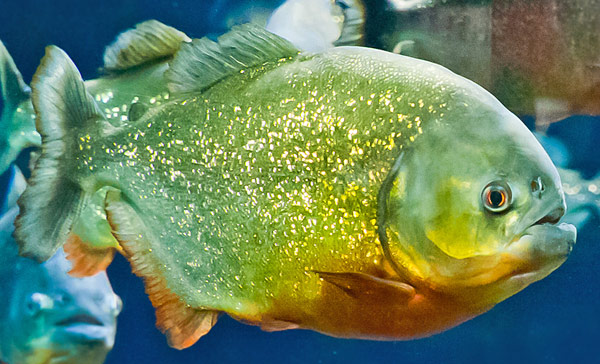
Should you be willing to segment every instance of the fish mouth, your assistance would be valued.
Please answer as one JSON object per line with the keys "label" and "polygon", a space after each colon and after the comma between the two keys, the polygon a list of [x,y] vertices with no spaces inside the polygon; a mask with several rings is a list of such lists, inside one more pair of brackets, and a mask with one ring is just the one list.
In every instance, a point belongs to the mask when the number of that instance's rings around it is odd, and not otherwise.
{"label": "fish mouth", "polygon": [[104,326],[104,324],[94,316],[87,314],[76,314],[78,315],[71,316],[56,323],[55,326],[60,327],[66,327],[74,325],[87,325]]}
{"label": "fish mouth", "polygon": [[88,313],[78,313],[61,319],[54,324],[55,334],[59,335],[61,342],[67,342],[94,343],[92,342],[103,343],[109,342],[112,340],[111,336],[114,336],[114,326],[109,325],[100,320],[98,317]]}
{"label": "fish mouth", "polygon": [[521,268],[516,270],[511,274],[511,278],[515,279],[522,278],[534,278],[541,279],[557,268],[565,261],[575,245],[577,235],[575,226],[567,223],[559,223],[565,212],[563,205],[549,209],[547,213],[525,228],[521,233],[516,235],[507,248],[507,252],[519,260]]}
{"label": "fish mouth", "polygon": [[558,224],[558,223],[565,213],[565,209],[561,206],[556,208],[555,208],[543,217],[537,221],[533,224],[531,226],[547,224],[554,225]]}

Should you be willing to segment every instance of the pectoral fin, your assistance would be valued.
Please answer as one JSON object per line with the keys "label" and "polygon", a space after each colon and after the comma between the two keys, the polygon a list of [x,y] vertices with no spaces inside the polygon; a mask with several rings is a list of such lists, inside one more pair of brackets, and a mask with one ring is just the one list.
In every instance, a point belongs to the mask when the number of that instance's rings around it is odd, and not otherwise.
{"label": "pectoral fin", "polygon": [[395,303],[406,303],[412,299],[415,294],[415,290],[411,285],[401,282],[393,280],[376,277],[368,274],[356,272],[328,272],[316,271],[320,278],[329,283],[339,288],[350,296],[358,300],[373,301],[378,301],[383,303],[385,301],[391,301]]}
{"label": "pectoral fin", "polygon": [[94,275],[101,271],[105,270],[112,261],[116,250],[120,249],[119,244],[112,234],[111,228],[106,219],[104,204],[106,193],[111,187],[104,187],[94,193],[88,203],[81,212],[79,217],[73,224],[71,231],[63,248],[69,260],[72,262],[72,268],[69,274],[76,277],[84,277]]}
{"label": "pectoral fin", "polygon": [[265,321],[261,322],[260,326],[263,331],[270,332],[284,331],[285,330],[296,329],[300,327],[298,324],[292,322],[277,320],[272,320],[270,321]]}

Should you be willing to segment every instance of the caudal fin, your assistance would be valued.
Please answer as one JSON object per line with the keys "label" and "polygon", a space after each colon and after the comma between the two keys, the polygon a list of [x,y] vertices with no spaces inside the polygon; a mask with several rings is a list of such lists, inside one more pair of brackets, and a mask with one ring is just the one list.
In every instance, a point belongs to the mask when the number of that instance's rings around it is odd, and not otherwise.
{"label": "caudal fin", "polygon": [[33,171],[27,188],[19,200],[20,213],[15,223],[15,237],[20,247],[20,254],[42,261],[48,259],[66,241],[72,225],[91,194],[83,189],[80,184],[84,169],[76,165],[78,159],[73,157],[78,153],[77,138],[83,130],[104,119],[103,115],[85,88],[83,81],[76,67],[63,50],[54,46],[46,47],[46,53],[32,81],[32,101],[37,115],[36,124],[42,139],[42,146],[40,156]]}
{"label": "caudal fin", "polygon": [[39,136],[35,129],[34,114],[31,105],[28,101],[30,96],[30,88],[24,81],[12,58],[2,42],[0,40],[0,95],[2,96],[3,106],[0,121],[0,174],[5,172],[10,165],[24,148],[31,146],[35,146],[40,144]]}

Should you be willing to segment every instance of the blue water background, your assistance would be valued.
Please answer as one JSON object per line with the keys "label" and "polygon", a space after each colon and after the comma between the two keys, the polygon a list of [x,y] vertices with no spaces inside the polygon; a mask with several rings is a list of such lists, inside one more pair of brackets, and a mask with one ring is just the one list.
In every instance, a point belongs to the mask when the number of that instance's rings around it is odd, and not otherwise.
{"label": "blue water background", "polygon": [[[222,317],[216,326],[192,348],[180,351],[169,348],[164,337],[154,326],[154,310],[144,292],[141,279],[133,275],[127,262],[119,256],[110,267],[109,273],[113,287],[124,301],[124,310],[120,316],[115,348],[108,356],[107,363],[267,363],[456,363],[587,363],[600,362],[600,245],[600,222],[596,219],[579,231],[578,242],[569,260],[552,275],[503,302],[487,313],[444,333],[425,339],[403,342],[380,342],[331,338],[311,331],[297,330],[274,333],[262,332],[259,328],[241,324],[227,317]],[[101,2],[63,1],[0,0],[0,38],[5,44],[25,78],[29,83],[47,44],[56,44],[65,50],[75,62],[85,79],[97,77],[104,46],[112,42],[117,34],[143,20],[156,19],[180,29],[193,37],[220,33],[226,30],[228,16],[232,14],[239,20],[245,17],[243,9],[249,3],[274,6],[278,1],[261,2],[214,0],[184,1],[149,1],[105,0]],[[599,147],[600,117],[573,117],[551,128],[549,133],[562,139],[571,153],[570,167],[579,169],[587,178],[597,174],[600,168]]]}

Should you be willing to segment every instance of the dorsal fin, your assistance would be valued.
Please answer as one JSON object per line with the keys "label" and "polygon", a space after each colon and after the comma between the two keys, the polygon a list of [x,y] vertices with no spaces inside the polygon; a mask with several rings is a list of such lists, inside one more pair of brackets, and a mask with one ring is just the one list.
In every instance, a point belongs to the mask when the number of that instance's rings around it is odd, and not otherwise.
{"label": "dorsal fin", "polygon": [[250,24],[245,24],[240,26],[233,27],[231,31],[218,38],[218,43],[214,42],[207,38],[195,39],[190,43],[183,44],[180,50],[171,62],[170,67],[165,73],[170,91],[175,94],[182,94],[202,91],[219,81],[242,70],[271,62],[275,62],[283,58],[290,58],[298,55],[299,51],[292,43],[256,25]]}
{"label": "dorsal fin", "polygon": [[5,103],[5,108],[16,108],[17,105],[30,97],[30,87],[24,82],[21,74],[17,68],[12,58],[2,42],[0,40],[0,87],[1,95]]}
{"label": "dorsal fin", "polygon": [[155,20],[149,20],[136,25],[135,29],[128,30],[120,34],[114,42],[105,49],[104,58],[104,70],[111,72],[123,71],[142,64],[174,55],[179,49],[182,42],[190,42],[191,40],[186,34],[174,28]]}

